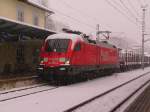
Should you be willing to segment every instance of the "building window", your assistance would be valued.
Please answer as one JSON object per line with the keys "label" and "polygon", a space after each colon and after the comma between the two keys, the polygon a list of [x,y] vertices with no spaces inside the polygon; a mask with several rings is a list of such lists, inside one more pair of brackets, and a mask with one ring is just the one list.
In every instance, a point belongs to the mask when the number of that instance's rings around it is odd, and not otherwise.
{"label": "building window", "polygon": [[23,45],[19,45],[17,48],[16,54],[16,58],[17,64],[24,64],[25,62],[25,46]]}
{"label": "building window", "polygon": [[33,24],[37,26],[39,25],[39,17],[37,13],[33,13]]}
{"label": "building window", "polygon": [[17,20],[20,21],[24,22],[24,11],[22,7],[20,6],[18,7],[17,8]]}

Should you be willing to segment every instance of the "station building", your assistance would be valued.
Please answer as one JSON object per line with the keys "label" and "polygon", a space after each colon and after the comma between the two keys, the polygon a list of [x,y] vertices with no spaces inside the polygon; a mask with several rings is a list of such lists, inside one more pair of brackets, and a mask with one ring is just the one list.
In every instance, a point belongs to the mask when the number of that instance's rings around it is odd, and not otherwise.
{"label": "station building", "polygon": [[[43,41],[47,36],[56,32],[51,29],[46,28],[47,20],[51,15],[55,13],[47,7],[31,0],[1,0],[0,3],[0,61],[0,75],[21,73],[25,72],[30,71],[30,72],[35,71],[36,66],[39,60],[38,56],[41,45]],[[46,0],[43,2],[45,3],[48,1]]]}

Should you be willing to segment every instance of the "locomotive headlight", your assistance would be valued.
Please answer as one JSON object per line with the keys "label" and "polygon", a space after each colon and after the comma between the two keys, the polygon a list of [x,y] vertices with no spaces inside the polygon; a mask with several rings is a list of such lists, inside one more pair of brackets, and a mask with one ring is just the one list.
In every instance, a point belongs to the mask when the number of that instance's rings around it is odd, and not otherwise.
{"label": "locomotive headlight", "polygon": [[66,58],[59,58],[59,62],[65,62],[66,60]]}
{"label": "locomotive headlight", "polygon": [[70,64],[70,60],[67,58],[66,57],[65,64],[65,65],[69,65]]}
{"label": "locomotive headlight", "polygon": [[67,66],[70,62],[68,58],[59,58],[59,62],[62,62],[66,64]]}
{"label": "locomotive headlight", "polygon": [[44,62],[48,62],[48,58],[44,58],[43,60]]}
{"label": "locomotive headlight", "polygon": [[67,65],[69,65],[70,61],[68,60],[64,63]]}
{"label": "locomotive headlight", "polygon": [[40,63],[43,63],[44,62],[44,58],[40,58]]}

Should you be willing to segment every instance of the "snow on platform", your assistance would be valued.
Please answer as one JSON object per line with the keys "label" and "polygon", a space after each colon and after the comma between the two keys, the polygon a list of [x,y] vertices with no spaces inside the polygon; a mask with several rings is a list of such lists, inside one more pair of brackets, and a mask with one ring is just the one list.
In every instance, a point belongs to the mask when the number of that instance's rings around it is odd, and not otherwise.
{"label": "snow on platform", "polygon": [[150,71],[150,67],[145,69],[144,70],[144,71],[141,69],[127,72],[123,73],[118,73],[114,74],[111,76],[104,77],[93,80],[80,83],[67,86],[60,87],[60,88],[49,91],[44,91],[46,92],[39,93],[32,95],[14,99],[8,101],[2,102],[0,102],[0,112],[61,112],[68,109],[69,108],[82,102],[108,90],[131,79],[149,71]]}

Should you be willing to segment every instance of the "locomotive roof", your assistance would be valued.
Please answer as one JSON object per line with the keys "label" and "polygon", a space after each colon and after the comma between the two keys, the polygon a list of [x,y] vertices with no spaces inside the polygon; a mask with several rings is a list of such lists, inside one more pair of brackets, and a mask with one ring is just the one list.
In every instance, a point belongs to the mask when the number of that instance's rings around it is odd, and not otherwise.
{"label": "locomotive roof", "polygon": [[116,46],[112,44],[103,42],[97,42],[97,45],[108,48],[115,48],[116,50]]}
{"label": "locomotive roof", "polygon": [[96,42],[95,44],[91,43],[90,43],[84,38],[80,35],[75,34],[63,33],[58,33],[60,34],[55,34],[51,35],[46,38],[46,41],[50,39],[70,39],[74,42],[73,43],[77,41],[78,40],[83,41],[90,44],[97,45],[102,47],[111,48],[115,48],[114,45],[112,45],[108,43],[100,42]]}
{"label": "locomotive roof", "polygon": [[54,34],[47,37],[46,40],[53,39],[70,39],[74,41],[79,40],[84,41],[82,37],[80,35],[72,34],[61,33],[57,34]]}

